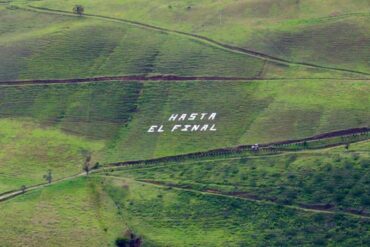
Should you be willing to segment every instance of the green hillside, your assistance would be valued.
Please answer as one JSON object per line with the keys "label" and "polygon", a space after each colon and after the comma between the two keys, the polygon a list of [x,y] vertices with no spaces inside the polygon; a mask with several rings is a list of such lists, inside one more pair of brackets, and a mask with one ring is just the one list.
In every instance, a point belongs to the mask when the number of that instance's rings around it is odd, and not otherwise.
{"label": "green hillside", "polygon": [[[55,179],[81,172],[84,159],[91,153],[94,162],[105,163],[139,159],[143,159],[201,151],[244,144],[267,143],[307,137],[325,132],[349,128],[369,126],[370,121],[369,108],[369,84],[365,82],[306,81],[212,82],[148,82],[144,83],[126,82],[107,82],[80,84],[17,86],[0,87],[0,115],[2,116],[0,132],[0,192],[17,189],[22,185],[30,185],[44,182],[42,177],[48,169],[52,169]],[[147,133],[150,125],[161,124],[170,129],[173,124],[167,120],[174,113],[208,112],[218,112],[215,122],[218,132],[183,132]],[[197,121],[205,125],[208,121]]]}
{"label": "green hillside", "polygon": [[[370,114],[370,6],[367,0],[280,0],[170,0],[78,0],[0,0],[0,247],[28,246],[33,247],[89,247],[116,246],[115,241],[131,232],[143,239],[143,247],[169,247],[324,246],[335,247],[370,246],[370,144],[369,140]],[[83,5],[85,12],[79,16],[71,11],[76,4]],[[45,176],[49,170],[53,175],[48,185]]]}
{"label": "green hillside", "polygon": [[342,147],[321,151],[309,151],[298,153],[288,153],[277,155],[251,157],[247,156],[241,157],[210,157],[206,161],[198,160],[191,160],[180,162],[165,163],[145,168],[128,168],[114,173],[115,176],[131,177],[139,180],[182,188],[190,188],[202,191],[213,191],[219,193],[260,200],[266,200],[280,204],[293,205],[301,205],[308,208],[327,208],[333,210],[338,210],[370,213],[370,198],[368,194],[370,182],[369,177],[370,153],[362,150],[369,150],[370,141],[365,143],[351,144],[348,152]]}
{"label": "green hillside", "polygon": [[[213,81],[193,82],[147,82],[143,83],[127,82],[105,82],[69,85],[43,85],[8,87],[1,87],[0,115],[10,118],[19,118],[30,117],[35,121],[60,130],[67,134],[76,135],[93,141],[100,140],[105,142],[104,161],[114,162],[128,160],[150,158],[205,150],[242,144],[266,143],[307,137],[326,132],[350,128],[370,126],[369,84],[365,81],[352,82],[346,81],[300,80],[293,81],[217,82]],[[150,126],[162,124],[167,128],[171,128],[174,123],[167,121],[172,114],[192,113],[195,112],[218,112],[215,122],[218,132],[207,132],[187,133],[181,132],[147,133]],[[205,121],[196,121],[200,124],[208,123]],[[183,123],[192,123],[190,120]]]}
{"label": "green hillside", "polygon": [[42,178],[50,168],[52,173],[54,180],[81,173],[83,163],[89,153],[94,153],[104,147],[102,142],[96,141],[94,142],[85,138],[67,134],[58,129],[39,124],[28,118],[14,119],[1,119],[0,122],[0,187],[0,194],[8,191],[20,189],[22,185],[29,186],[47,182]]}
{"label": "green hillside", "polygon": [[8,247],[26,246],[35,247],[66,246],[75,247],[86,246],[114,246],[114,240],[124,232],[127,228],[120,218],[116,213],[116,208],[114,203],[106,194],[98,183],[84,179],[80,179],[74,181],[64,182],[41,191],[35,191],[10,201],[0,203],[0,229],[1,247]]}
{"label": "green hillside", "polygon": [[81,17],[48,13],[41,13],[8,6],[0,7],[1,34],[0,41],[0,52],[5,55],[0,62],[0,80],[29,79],[81,78],[86,77],[141,74],[171,74],[185,76],[212,76],[258,78],[358,78],[366,76],[342,71],[331,70],[318,67],[302,66],[256,57],[233,50],[190,36],[170,33],[134,25],[116,20]]}
{"label": "green hillside", "polygon": [[136,232],[143,235],[147,242],[154,243],[158,246],[185,246],[189,245],[214,246],[273,246],[326,245],[347,246],[351,243],[360,245],[369,242],[368,225],[368,220],[364,219],[361,223],[356,219],[340,215],[320,214],[295,210],[267,204],[252,202],[240,199],[218,196],[183,190],[179,190],[169,187],[158,187],[149,185],[119,180],[107,188],[115,202],[120,204],[122,213],[127,215],[126,222]]}
{"label": "green hillside", "polygon": [[[97,76],[141,74],[161,74],[196,75],[258,77],[262,72],[263,60],[243,55],[225,51],[219,48],[203,44],[183,37],[173,36],[155,31],[130,26],[123,23],[108,22],[68,16],[64,17],[58,16],[53,21],[54,15],[35,13],[18,9],[13,10],[3,9],[0,16],[2,22],[6,28],[8,23],[14,26],[14,30],[7,27],[0,39],[0,52],[8,55],[1,60],[4,64],[0,67],[2,80],[19,79],[68,78],[79,78]],[[30,18],[34,23],[29,29],[26,23]],[[20,16],[22,18],[14,20],[14,15]]]}
{"label": "green hillside", "polygon": [[28,193],[23,196],[0,204],[0,214],[3,219],[0,223],[2,244],[6,246],[22,246],[25,242],[29,246],[57,246],[68,241],[68,246],[111,246],[115,238],[119,236],[128,228],[143,238],[144,246],[185,246],[189,245],[214,246],[261,246],[267,244],[271,246],[283,245],[288,246],[306,245],[310,246],[321,245],[338,246],[359,245],[369,242],[368,226],[370,222],[366,219],[359,220],[346,215],[319,213],[261,203],[235,198],[151,185],[123,178],[116,179],[108,177],[100,178],[80,179],[63,183],[38,191]]}
{"label": "green hillside", "polygon": [[[78,2],[84,6],[88,14],[127,19],[157,26],[204,36],[229,44],[233,44],[270,55],[296,62],[314,63],[318,65],[350,69],[370,73],[369,66],[369,45],[370,41],[369,24],[369,4],[367,0],[313,1],[286,0],[277,2],[272,0],[261,1],[253,0],[235,1],[231,0],[223,1],[204,0],[190,1],[166,1],[162,0],[149,2],[144,0],[117,1],[95,0],[91,1],[83,0]],[[45,0],[36,2],[26,1],[29,5],[33,6],[66,11],[70,12],[76,2],[71,0],[61,2],[56,0]]]}

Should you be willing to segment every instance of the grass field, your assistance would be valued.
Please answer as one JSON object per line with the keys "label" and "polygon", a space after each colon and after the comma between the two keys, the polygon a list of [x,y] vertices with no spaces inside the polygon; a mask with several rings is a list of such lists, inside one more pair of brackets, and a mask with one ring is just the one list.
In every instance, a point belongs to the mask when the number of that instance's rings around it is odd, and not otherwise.
{"label": "grass field", "polygon": [[[261,73],[263,62],[259,59],[229,52],[178,36],[170,36],[164,33],[133,27],[126,24],[72,17],[56,16],[55,21],[51,20],[55,15],[35,13],[18,9],[13,10],[2,9],[0,18],[5,27],[11,26],[15,29],[7,28],[0,39],[0,48],[2,53],[10,55],[2,60],[4,64],[0,67],[2,80],[11,79],[76,78],[106,75],[146,74],[210,75],[256,77]],[[29,27],[26,23],[30,18],[33,22]],[[14,15],[22,17],[15,20]]]}
{"label": "grass field", "polygon": [[167,33],[135,26],[112,20],[105,20],[47,13],[40,13],[17,8],[13,9],[2,7],[1,11],[0,20],[3,24],[1,28],[0,51],[4,56],[0,63],[0,80],[74,78],[114,75],[150,74],[172,74],[186,76],[218,76],[260,78],[321,78],[364,77],[359,75],[338,71],[294,65],[282,64],[242,54],[186,36]]}
{"label": "grass field", "polygon": [[[276,2],[271,0],[263,1],[250,0],[242,1],[214,1],[210,0],[192,1],[153,1],[149,3],[143,0],[118,1],[82,0],[78,2],[84,6],[87,14],[94,14],[137,21],[162,27],[202,35],[219,41],[244,47],[264,53],[294,61],[314,63],[326,66],[351,69],[369,73],[369,45],[370,33],[365,30],[369,30],[369,3],[365,0],[358,0],[354,1],[346,0],[337,1],[331,0],[324,2],[317,0],[307,2],[303,1],[288,0]],[[69,0],[61,2],[54,0],[44,0],[35,2],[28,2],[29,5],[59,10],[71,11],[76,1]]]}
{"label": "grass field", "polygon": [[370,153],[361,150],[369,147],[369,142],[358,144],[351,144],[349,152],[342,147],[320,151],[310,151],[298,153],[289,153],[278,155],[272,155],[264,157],[237,157],[223,158],[211,157],[206,161],[197,160],[159,164],[150,168],[129,168],[114,172],[115,176],[131,177],[138,180],[149,181],[175,187],[191,188],[202,191],[218,191],[225,194],[275,202],[280,204],[295,205],[302,205],[307,207],[318,208],[327,206],[335,210],[351,210],[360,212],[362,210],[370,214],[370,198],[368,194],[370,184],[369,175]]}
{"label": "grass field", "polygon": [[[109,82],[69,85],[49,85],[6,87],[1,87],[0,114],[9,118],[17,118],[29,117],[37,122],[60,130],[64,133],[89,139],[93,142],[97,140],[104,142],[104,155],[98,157],[104,162],[113,162],[136,159],[150,158],[205,150],[242,144],[266,143],[306,137],[325,132],[349,128],[368,126],[370,122],[369,107],[369,83],[365,82],[299,80],[295,81],[220,82],[155,82],[135,83]],[[184,132],[146,133],[152,124],[163,124],[167,129],[173,125],[166,120],[174,113],[191,113],[194,112],[218,112],[215,122],[218,131],[213,133],[182,133]]]}
{"label": "grass field", "polygon": [[369,220],[362,220],[338,214],[321,214],[233,198],[150,185],[123,178],[97,178],[82,178],[52,186],[39,191],[31,192],[1,204],[0,209],[2,219],[0,226],[2,230],[0,234],[3,246],[21,246],[26,243],[30,246],[58,246],[68,242],[68,246],[107,246],[111,246],[115,238],[121,235],[128,228],[144,238],[144,246],[191,246],[195,245],[208,246],[263,246],[267,244],[271,246],[283,245],[287,246],[308,245],[347,246],[351,244],[361,245],[369,242],[368,226]]}
{"label": "grass field", "polygon": [[0,230],[1,246],[5,247],[28,246],[33,247],[66,246],[66,244],[71,247],[90,246],[114,246],[114,240],[126,230],[126,226],[116,214],[116,208],[113,201],[102,190],[98,183],[84,179],[80,179],[73,181],[65,182],[48,188],[41,191],[36,191],[28,193],[23,196],[10,201],[1,203],[0,208]]}
{"label": "grass field", "polygon": [[[129,230],[144,239],[143,247],[222,246],[344,246],[370,246],[370,149],[369,134],[342,136],[287,145],[276,145],[272,148],[253,152],[249,149],[228,149],[229,153],[203,153],[181,159],[173,157],[166,162],[145,161],[130,167],[113,167],[112,162],[149,159],[244,145],[301,139],[333,131],[370,126],[369,2],[365,0],[312,0],[308,1],[292,0],[188,0],[184,1],[104,0],[36,0],[0,0],[0,247],[24,246],[45,247],[115,246],[115,240]],[[216,124],[216,132],[169,132],[174,124],[211,124]],[[176,122],[167,121],[172,114],[214,113],[218,114],[213,122],[204,120]],[[81,175],[84,162],[90,156],[92,166],[98,161],[103,167],[86,176]],[[72,8],[76,3],[85,6],[85,16],[73,15]],[[164,125],[165,133],[147,133],[151,125]],[[55,182],[47,186],[43,177],[49,169]],[[106,79],[110,76],[131,76],[138,80]],[[25,193],[17,192],[23,186],[31,187]],[[209,77],[191,81],[183,77]],[[157,76],[163,80],[146,80],[149,76]],[[76,78],[88,78],[86,82],[76,82]],[[62,83],[55,83],[52,79],[64,79]],[[51,79],[48,84],[36,80]]]}
{"label": "grass field", "polygon": [[208,246],[274,246],[325,245],[346,246],[350,243],[363,244],[369,241],[367,220],[360,221],[342,216],[319,214],[294,210],[266,204],[260,204],[243,200],[168,188],[130,182],[130,180],[117,181],[107,188],[112,197],[121,207],[122,214],[126,214],[128,225],[136,232],[142,235],[150,243],[154,243],[158,246],[191,246],[195,245]]}
{"label": "grass field", "polygon": [[104,143],[97,141],[94,142],[81,137],[66,134],[55,128],[42,126],[29,118],[25,119],[0,119],[0,194],[7,191],[20,189],[22,185],[29,186],[46,182],[43,177],[51,168],[54,179],[58,179],[80,173],[82,172],[82,165],[89,153],[94,153],[103,147]]}

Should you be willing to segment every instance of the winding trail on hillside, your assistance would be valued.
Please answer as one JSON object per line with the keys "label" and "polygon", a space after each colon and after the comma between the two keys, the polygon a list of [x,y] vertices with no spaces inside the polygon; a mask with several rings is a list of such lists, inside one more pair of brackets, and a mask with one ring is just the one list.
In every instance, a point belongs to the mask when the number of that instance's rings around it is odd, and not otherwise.
{"label": "winding trail on hillside", "polygon": [[[181,161],[181,158],[191,158],[204,157],[208,153],[216,153],[220,150],[234,151],[242,147],[245,148],[249,148],[249,145],[244,145],[231,148],[218,149],[201,152],[171,156],[153,159],[130,161],[107,164],[103,167],[91,171],[92,174],[104,172],[108,172],[119,168],[147,164],[160,163],[171,161]],[[261,144],[260,147],[268,147],[272,145],[278,145],[300,143],[305,140],[319,140],[328,138],[367,133],[370,131],[370,128],[356,128],[354,129],[349,129],[325,133],[302,139],[298,140],[288,140],[280,142]],[[6,201],[15,197],[22,195],[27,192],[42,189],[48,186],[80,177],[88,175],[84,172],[56,180],[51,183],[38,184],[36,185],[27,187],[24,191],[20,190],[16,190],[5,192],[0,194],[0,202]],[[325,209],[310,208],[310,205],[282,205],[289,207],[307,211],[326,213],[335,213],[333,210]],[[357,217],[370,218],[370,216],[363,215],[356,212],[343,212],[346,214]],[[229,160],[241,159],[240,157],[223,157],[219,159],[215,158],[208,161]],[[197,191],[203,193],[217,194],[223,196],[235,197],[235,195],[225,195],[216,191],[210,192],[203,192]],[[278,154],[269,154],[269,156],[278,155],[295,152],[293,149],[289,151]],[[336,146],[343,145],[343,143],[328,146],[331,148]],[[267,202],[272,204],[281,205],[274,202]],[[251,198],[241,197],[244,199],[256,199]],[[258,155],[256,158],[262,157],[264,155]],[[259,200],[260,203],[266,203],[262,200]],[[207,162],[207,160],[198,160],[203,162]],[[364,141],[363,139],[358,141]],[[316,150],[310,150],[311,152]]]}
{"label": "winding trail on hillside", "polygon": [[238,77],[207,76],[188,76],[166,75],[154,75],[150,76],[146,75],[124,75],[122,76],[102,76],[81,78],[59,79],[42,79],[8,80],[0,81],[0,86],[34,85],[62,84],[74,84],[94,82],[108,82],[112,81],[133,82],[141,82],[154,81],[171,82],[194,81],[259,81],[283,81],[290,80],[288,81],[311,80],[329,80],[352,81],[370,81],[370,79],[361,78],[359,79],[325,78],[270,78]]}
{"label": "winding trail on hillside", "polygon": [[[180,35],[206,43],[232,52],[237,53],[243,54],[254,57],[264,60],[276,63],[290,65],[301,66],[311,68],[316,68],[344,72],[352,73],[354,74],[370,76],[370,73],[363,72],[349,69],[326,66],[303,62],[297,62],[284,59],[276,57],[266,54],[249,49],[235,46],[224,43],[211,39],[207,37],[191,33],[169,29],[148,24],[140,22],[130,20],[111,17],[101,15],[89,14],[85,14],[82,16],[86,17],[99,19],[109,21],[119,22],[132,25],[139,27],[153,30],[163,32],[170,34],[175,34]],[[26,7],[22,6],[16,6],[21,9],[26,10],[46,13],[55,14],[78,17],[75,14],[65,11],[47,8],[37,7],[29,5]]]}
{"label": "winding trail on hillside", "polygon": [[[350,211],[335,211],[332,209],[318,208],[301,205],[296,205],[280,204],[269,200],[263,199],[259,199],[248,196],[242,195],[234,195],[215,190],[208,190],[204,191],[198,190],[191,188],[185,188],[175,184],[168,184],[156,181],[148,180],[134,180],[135,182],[163,188],[171,187],[173,189],[182,191],[186,191],[194,193],[197,193],[205,195],[218,196],[230,198],[235,198],[243,200],[250,201],[260,204],[278,206],[307,212],[329,214],[335,214],[339,213],[348,216],[360,218],[365,219],[370,219],[370,216],[352,212]],[[121,180],[127,180],[127,178],[115,176],[103,175],[99,175],[100,177],[104,177]]]}
{"label": "winding trail on hillside", "polygon": [[20,190],[16,190],[5,192],[0,194],[0,202],[8,200],[20,195],[24,194],[24,193],[40,189],[44,188],[48,186],[52,185],[65,181],[71,180],[76,178],[81,177],[86,175],[86,173],[80,173],[71,176],[59,179],[56,180],[50,183],[47,183],[39,184],[27,187],[24,191]]}

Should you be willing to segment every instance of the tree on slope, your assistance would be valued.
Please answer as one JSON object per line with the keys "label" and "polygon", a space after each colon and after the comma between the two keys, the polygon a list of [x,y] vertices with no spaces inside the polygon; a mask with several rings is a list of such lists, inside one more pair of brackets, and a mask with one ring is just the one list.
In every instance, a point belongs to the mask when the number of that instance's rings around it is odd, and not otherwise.
{"label": "tree on slope", "polygon": [[22,193],[25,193],[27,188],[25,185],[22,185],[21,188]]}
{"label": "tree on slope", "polygon": [[42,177],[50,184],[52,181],[52,177],[53,179],[52,175],[52,171],[49,169],[47,173],[48,174],[46,174]]}
{"label": "tree on slope", "polygon": [[90,165],[91,157],[89,154],[86,158],[86,159],[83,165],[83,169],[86,173],[86,175],[88,175],[91,169],[91,163]]}
{"label": "tree on slope", "polygon": [[74,13],[80,15],[78,16],[82,16],[84,12],[84,7],[81,5],[75,5],[73,9],[73,11]]}

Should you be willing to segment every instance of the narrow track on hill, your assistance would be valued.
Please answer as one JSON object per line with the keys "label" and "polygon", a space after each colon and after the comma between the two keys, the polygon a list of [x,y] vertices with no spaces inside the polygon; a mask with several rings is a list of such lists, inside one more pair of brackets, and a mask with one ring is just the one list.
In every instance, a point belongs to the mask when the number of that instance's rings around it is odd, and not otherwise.
{"label": "narrow track on hill", "polygon": [[[175,184],[167,184],[156,181],[146,180],[134,180],[134,181],[142,184],[146,184],[163,188],[171,187],[171,188],[176,190],[185,191],[202,194],[206,195],[226,197],[229,198],[235,198],[243,200],[250,201],[261,204],[267,204],[282,207],[298,210],[302,211],[315,213],[332,214],[337,214],[337,213],[348,216],[364,219],[370,219],[370,216],[366,215],[359,214],[347,211],[342,211],[338,212],[331,209],[326,209],[310,208],[306,206],[295,205],[281,204],[263,199],[258,199],[250,197],[239,195],[226,194],[220,191],[213,190],[203,191],[198,190],[189,188],[184,188],[180,186],[176,186]],[[114,176],[104,175],[98,175],[101,177],[105,177],[115,179],[127,180],[127,178]]]}
{"label": "narrow track on hill", "polygon": [[0,194],[0,202],[8,200],[17,196],[19,196],[27,192],[28,192],[44,188],[51,185],[59,183],[65,181],[71,180],[76,178],[81,177],[87,175],[84,173],[80,173],[71,176],[59,179],[56,180],[50,183],[51,184],[47,183],[39,184],[27,187],[24,191],[20,190],[16,190],[5,192]]}
{"label": "narrow track on hill", "polygon": [[45,79],[23,80],[18,80],[0,81],[0,85],[17,85],[40,84],[73,84],[91,82],[96,82],[119,81],[229,81],[252,80],[264,80],[258,78],[236,77],[230,77],[208,76],[188,76],[166,75],[155,75],[151,76],[143,75],[126,75],[122,76],[108,76],[92,77],[82,78],[60,79]]}
{"label": "narrow track on hill", "polygon": [[[269,61],[277,63],[291,65],[308,67],[309,68],[316,68],[336,71],[347,72],[360,75],[365,75],[370,76],[370,73],[363,72],[349,69],[326,66],[303,62],[298,62],[280,58],[249,49],[235,46],[220,42],[207,37],[191,33],[175,30],[169,29],[135,21],[105,16],[92,14],[84,14],[83,17],[95,18],[99,19],[124,23],[140,27],[167,33],[170,34],[176,34],[188,37],[189,38],[198,40],[204,43],[212,45],[235,53],[239,53]],[[46,8],[38,7],[27,5],[27,7],[21,6],[16,6],[19,8],[25,10],[41,12],[53,14],[65,15],[72,16],[77,16],[75,14],[65,11]]]}
{"label": "narrow track on hill", "polygon": [[166,75],[154,75],[150,76],[144,75],[124,75],[122,76],[102,76],[94,77],[62,79],[40,79],[10,80],[0,81],[0,86],[34,85],[61,84],[73,84],[97,82],[104,82],[115,81],[130,82],[134,81],[136,82],[159,81],[175,82],[190,81],[247,81],[245,82],[254,81],[283,81],[290,80],[288,81],[311,80],[329,80],[352,81],[370,81],[370,79],[356,79],[326,78],[267,78],[233,77],[211,76],[188,76]]}

